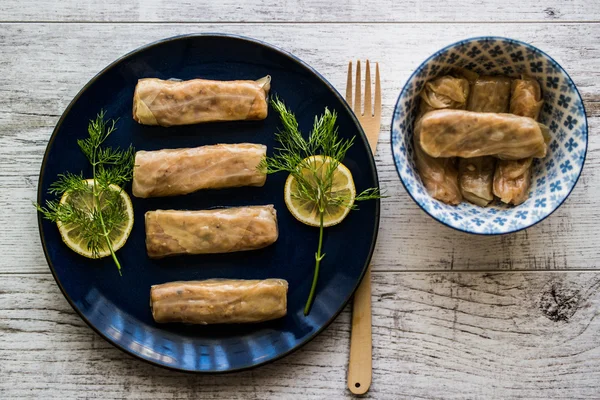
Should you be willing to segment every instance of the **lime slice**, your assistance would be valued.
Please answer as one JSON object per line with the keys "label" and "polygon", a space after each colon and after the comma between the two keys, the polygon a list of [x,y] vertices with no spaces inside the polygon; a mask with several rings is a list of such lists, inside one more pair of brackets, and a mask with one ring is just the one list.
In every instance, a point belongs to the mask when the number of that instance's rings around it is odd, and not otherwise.
{"label": "lime slice", "polygon": [[[82,233],[81,227],[76,224],[65,224],[57,221],[58,228],[64,242],[69,248],[83,256],[90,258],[102,258],[110,255],[110,251],[106,242],[101,243],[101,248],[95,256],[88,247],[87,242]],[[120,249],[124,245],[128,238],[132,229],[134,219],[132,203],[126,192],[116,185],[110,185],[110,189],[120,193],[120,199],[123,203],[125,207],[127,218],[119,225],[113,228],[109,235],[113,248],[115,252]],[[90,212],[95,208],[92,191],[84,193],[64,193],[59,203],[63,204],[67,203],[80,210]],[[93,186],[93,179],[87,179],[86,182],[89,186]],[[103,196],[99,197],[100,207],[102,209]]]}
{"label": "lime slice", "polygon": [[[343,197],[349,200],[343,205],[331,205],[325,209],[324,218],[324,227],[329,227],[340,223],[348,214],[356,196],[356,192],[351,172],[348,168],[340,162],[334,172],[331,193],[331,197]],[[318,208],[316,203],[312,201],[308,201],[298,198],[298,187],[297,180],[290,174],[285,183],[284,194],[285,202],[288,209],[297,220],[308,225],[318,227],[320,224],[320,218]],[[307,159],[317,170],[325,172],[332,159],[325,156],[317,155],[319,156],[312,156]],[[313,173],[307,170],[302,170],[303,175],[308,176]]]}

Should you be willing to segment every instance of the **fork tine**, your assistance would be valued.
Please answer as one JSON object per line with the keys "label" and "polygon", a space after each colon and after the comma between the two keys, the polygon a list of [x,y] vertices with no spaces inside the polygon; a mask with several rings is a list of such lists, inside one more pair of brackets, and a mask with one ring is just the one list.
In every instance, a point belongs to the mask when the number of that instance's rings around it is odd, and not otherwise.
{"label": "fork tine", "polygon": [[364,104],[364,115],[370,117],[372,116],[372,107],[371,86],[371,82],[370,67],[369,60],[366,60],[366,72],[365,81]]}
{"label": "fork tine", "polygon": [[346,90],[346,100],[348,104],[352,107],[352,61],[350,61],[348,65],[347,79]]}
{"label": "fork tine", "polygon": [[374,114],[377,118],[381,116],[381,90],[380,79],[379,66],[377,62],[376,64],[376,69],[375,90],[375,99]]}
{"label": "fork tine", "polygon": [[354,112],[357,116],[361,116],[362,114],[361,109],[362,104],[361,85],[361,69],[360,60],[357,60],[356,69],[355,93]]}

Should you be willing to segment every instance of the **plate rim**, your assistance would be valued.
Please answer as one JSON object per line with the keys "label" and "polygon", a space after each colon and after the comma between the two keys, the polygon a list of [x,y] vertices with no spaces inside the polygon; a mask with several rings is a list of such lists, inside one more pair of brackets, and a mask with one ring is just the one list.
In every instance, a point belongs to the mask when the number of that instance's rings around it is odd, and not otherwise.
{"label": "plate rim", "polygon": [[[379,179],[373,152],[370,147],[365,133],[356,116],[344,98],[327,79],[312,67],[298,57],[285,50],[264,41],[241,35],[224,33],[205,32],[207,33],[193,33],[177,35],[157,40],[138,47],[117,58],[92,77],[77,93],[67,106],[55,126],[48,140],[40,168],[37,192],[37,203],[42,204],[43,172],[48,160],[49,150],[55,139],[66,117],[82,95],[99,79],[109,70],[130,57],[156,46],[175,41],[189,39],[217,38],[232,39],[259,45],[279,53],[295,62],[316,76],[332,93],[340,102],[343,108],[347,111],[358,130],[360,138],[369,155],[368,159],[373,178],[379,187]],[[116,342],[102,332],[88,320],[75,304],[61,283],[50,257],[42,227],[43,216],[37,211],[38,229],[45,258],[54,279],[66,300],[79,317],[98,335],[113,346],[126,354],[151,365],[174,371],[192,374],[218,375],[246,371],[275,362],[293,353],[304,346],[318,336],[333,323],[346,307],[361,283],[371,262],[378,237],[381,216],[380,199],[375,199],[375,226],[369,249],[368,254],[356,284],[338,310],[318,329],[294,347],[271,358],[260,362],[231,369],[222,370],[212,369],[208,370],[188,369],[167,365],[134,353],[127,348]]]}

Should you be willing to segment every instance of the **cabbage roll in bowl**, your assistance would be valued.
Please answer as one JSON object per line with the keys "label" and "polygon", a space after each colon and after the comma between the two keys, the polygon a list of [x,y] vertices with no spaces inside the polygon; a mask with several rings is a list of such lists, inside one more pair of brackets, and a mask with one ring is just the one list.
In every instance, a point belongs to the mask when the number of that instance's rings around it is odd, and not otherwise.
{"label": "cabbage roll in bowl", "polygon": [[449,75],[445,75],[435,79],[426,83],[425,88],[421,91],[420,96],[421,105],[420,110],[421,114],[438,109],[465,109],[470,91],[469,81],[466,78]]}
{"label": "cabbage roll in bowl", "polygon": [[[533,160],[532,157],[518,160],[504,160],[498,163],[494,177],[493,187],[494,193],[503,203],[517,205],[522,203],[527,200],[531,183],[532,167]],[[521,77],[523,78],[513,80],[511,88],[510,111],[513,114],[537,119],[539,115],[543,102],[541,90],[539,83],[534,79],[530,77]]]}
{"label": "cabbage roll in bowl", "polygon": [[490,155],[504,160],[516,160],[529,157],[545,158],[547,149],[546,142],[547,128],[541,125],[531,118],[518,116],[506,113],[482,113],[458,110],[437,110],[426,113],[421,119],[420,144],[424,151],[432,157],[457,157],[470,158]]}
{"label": "cabbage roll in bowl", "polygon": [[481,76],[472,83],[467,109],[470,111],[483,112],[506,113],[509,111],[509,104],[511,92],[511,79],[506,76]]}
{"label": "cabbage roll in bowl", "polygon": [[455,158],[434,158],[424,152],[420,144],[421,118],[430,111],[442,109],[465,109],[469,97],[470,85],[468,78],[458,75],[444,75],[426,83],[420,94],[420,102],[419,113],[415,120],[413,137],[414,159],[420,178],[428,193],[434,198],[448,204],[458,205],[463,199],[458,182],[458,174]]}
{"label": "cabbage roll in bowl", "polygon": [[[571,79],[554,60],[540,50],[519,41],[496,37],[484,37],[465,40],[438,51],[417,68],[402,90],[395,109],[392,124],[392,151],[398,174],[408,193],[425,212],[444,224],[461,231],[483,234],[499,234],[517,231],[537,223],[558,208],[570,193],[581,172],[587,148],[587,123],[581,98]],[[462,78],[470,82],[466,104],[456,100],[456,91],[450,96],[442,91],[450,87],[451,78]],[[446,188],[459,188],[459,196],[447,196],[448,190],[440,190],[439,182],[444,182]],[[471,74],[456,74],[457,66],[469,70]],[[520,53],[525,60],[510,56]]]}

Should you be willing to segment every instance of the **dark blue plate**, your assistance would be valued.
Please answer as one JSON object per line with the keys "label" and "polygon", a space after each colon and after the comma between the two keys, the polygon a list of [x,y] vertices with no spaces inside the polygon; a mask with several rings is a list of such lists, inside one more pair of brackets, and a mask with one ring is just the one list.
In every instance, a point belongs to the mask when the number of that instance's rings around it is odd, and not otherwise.
{"label": "dark blue plate", "polygon": [[[129,240],[117,254],[123,266],[122,278],[111,259],[91,260],[78,255],[64,245],[55,224],[39,218],[41,240],[52,273],[70,304],[95,331],[117,347],[141,359],[163,367],[194,372],[220,372],[247,369],[282,357],[308,342],[328,326],[341,311],[359,285],[373,252],[379,224],[379,201],[364,202],[340,225],[325,230],[324,249],[327,254],[322,264],[315,304],[307,318],[302,312],[311,282],[319,230],[297,222],[287,210],[283,199],[284,173],[268,176],[265,187],[206,191],[179,197],[146,199],[132,198],[135,214],[135,223]],[[365,136],[356,118],[338,92],[319,74],[296,57],[262,42],[230,35],[191,35],[167,39],[145,46],[115,61],[90,81],[72,101],[57,124],[47,147],[40,174],[38,202],[45,202],[49,186],[59,173],[83,171],[85,176],[92,176],[88,165],[75,140],[87,137],[87,125],[100,109],[105,108],[108,118],[119,118],[118,128],[107,145],[125,147],[132,143],[137,150],[188,147],[220,143],[253,142],[267,144],[270,155],[275,145],[274,134],[280,124],[273,110],[265,121],[220,123],[168,128],[138,125],[132,118],[132,96],[137,79],[147,77],[191,79],[199,77],[218,80],[257,79],[268,74],[272,75],[272,93],[278,94],[296,114],[302,131],[308,132],[316,115],[328,107],[338,112],[339,133],[344,137],[357,137],[344,162],[352,172],[358,191],[378,185],[374,161]],[[177,257],[150,261],[145,251],[144,212],[155,209],[205,209],[218,206],[263,205],[274,204],[278,212],[280,238],[275,244],[262,250],[229,254]],[[150,285],[179,280],[200,280],[209,278],[230,278],[249,279],[282,278],[289,282],[288,313],[285,318],[260,324],[219,326],[192,326],[154,323],[149,308]]]}

